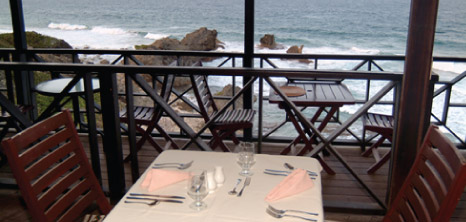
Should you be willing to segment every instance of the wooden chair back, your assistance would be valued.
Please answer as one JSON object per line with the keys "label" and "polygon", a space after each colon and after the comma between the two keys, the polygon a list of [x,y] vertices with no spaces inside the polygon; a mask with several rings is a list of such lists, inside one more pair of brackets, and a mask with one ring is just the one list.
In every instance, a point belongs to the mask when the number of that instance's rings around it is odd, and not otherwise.
{"label": "wooden chair back", "polygon": [[427,133],[421,148],[418,152],[416,159],[406,179],[392,205],[385,217],[383,221],[420,221],[424,222],[433,221],[449,221],[464,190],[466,183],[466,162],[464,158],[453,143],[441,133],[439,129],[435,126],[431,126]]}
{"label": "wooden chair back", "polygon": [[110,211],[111,207],[102,190],[92,170],[77,133],[69,111],[65,110],[26,129],[14,136],[3,141],[2,145],[7,156],[11,168],[33,220],[34,221],[72,221],[80,217],[86,208],[96,201],[102,214],[106,214]]}
{"label": "wooden chair back", "polygon": [[191,82],[193,83],[193,90],[196,97],[197,102],[198,100],[198,105],[201,112],[200,112],[206,122],[210,120],[210,116],[209,111],[211,108],[213,113],[214,113],[218,111],[218,109],[214,101],[214,99],[207,82],[207,76],[205,75],[193,75],[189,78],[191,78]]}

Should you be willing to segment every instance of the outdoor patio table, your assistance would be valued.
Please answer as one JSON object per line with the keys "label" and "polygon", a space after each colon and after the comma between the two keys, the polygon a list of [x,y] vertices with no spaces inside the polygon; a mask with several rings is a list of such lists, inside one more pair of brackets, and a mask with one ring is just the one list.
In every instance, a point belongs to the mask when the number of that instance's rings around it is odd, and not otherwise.
{"label": "outdoor patio table", "polygon": [[[318,107],[318,109],[310,120],[313,125],[324,112],[323,117],[317,129],[321,131],[324,129],[335,113],[341,106],[348,104],[354,104],[355,100],[351,93],[345,85],[339,82],[325,81],[313,81],[311,82],[304,82],[288,83],[281,85],[288,87],[299,87],[302,93],[297,93],[295,91],[293,96],[288,96],[291,101],[298,107]],[[298,119],[292,111],[290,107],[284,102],[282,98],[271,89],[269,96],[269,102],[278,104],[280,108],[285,110],[289,119],[293,124],[299,135],[281,152],[282,155],[286,155],[291,151],[291,147],[302,141],[304,142],[304,147],[296,154],[300,156],[305,154],[313,149],[313,145],[311,144],[316,143],[315,136],[311,131],[298,121]],[[320,161],[327,173],[334,174],[334,172],[318,155],[314,156]]]}
{"label": "outdoor patio table", "polygon": [[[73,78],[67,78],[60,78],[48,80],[40,83],[35,86],[35,90],[39,93],[48,96],[52,96],[54,97],[62,93],[65,87],[71,82]],[[83,95],[85,92],[84,82],[81,78],[69,91],[65,93],[67,95],[71,97],[73,105],[75,124],[82,124],[80,115],[79,111],[80,109],[78,97],[79,95]],[[92,79],[92,85],[93,91],[98,91],[100,87],[99,79]],[[58,106],[61,107],[63,104]]]}
{"label": "outdoor patio table", "polygon": [[[228,191],[232,190],[239,177],[244,181],[245,177],[239,175],[240,168],[236,161],[236,153],[197,151],[167,150],[161,153],[150,166],[156,163],[177,162],[184,163],[194,160],[191,167],[182,171],[207,170],[213,170],[215,166],[223,166],[225,178],[224,185],[218,188],[203,200],[207,205],[207,209],[198,212],[188,207],[193,201],[187,194],[187,180],[151,192],[151,194],[159,194],[185,196],[184,203],[160,203],[154,206],[148,206],[144,204],[130,204],[124,203],[129,193],[150,193],[140,186],[148,171],[147,169],[143,174],[107,216],[104,221],[108,222],[129,221],[203,221],[207,222],[230,221],[303,221],[300,219],[286,217],[279,219],[272,217],[265,212],[268,204],[264,199],[270,191],[286,177],[270,175],[262,173],[266,169],[285,170],[284,163],[288,162],[296,167],[316,172],[317,174],[313,187],[299,194],[269,203],[275,207],[281,209],[292,209],[309,211],[318,213],[318,216],[294,214],[323,221],[323,213],[321,183],[321,166],[314,158],[304,157],[256,154],[256,162],[252,169],[253,174],[250,185],[246,187],[242,196],[229,195]],[[238,187],[242,186],[243,182]]]}

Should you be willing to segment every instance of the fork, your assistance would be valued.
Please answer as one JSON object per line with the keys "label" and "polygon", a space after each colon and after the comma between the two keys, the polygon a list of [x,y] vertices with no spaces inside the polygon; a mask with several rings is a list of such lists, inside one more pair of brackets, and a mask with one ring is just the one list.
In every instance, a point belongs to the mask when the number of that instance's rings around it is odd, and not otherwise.
{"label": "fork", "polygon": [[187,163],[156,163],[152,168],[156,169],[161,168],[176,168],[181,170],[189,168],[192,165],[193,161],[191,161]]}
{"label": "fork", "polygon": [[242,188],[238,194],[237,193],[237,197],[241,197],[243,192],[245,188],[245,187],[249,185],[251,180],[251,177],[247,177],[244,183]]}
{"label": "fork", "polygon": [[307,214],[315,216],[318,216],[318,214],[316,213],[304,211],[298,210],[282,210],[272,207],[274,206],[269,205],[268,208],[269,209],[272,211],[273,211],[279,214],[286,214],[284,213],[289,212],[302,213]]}
{"label": "fork", "polygon": [[287,217],[291,217],[298,218],[309,221],[313,221],[315,222],[318,220],[309,218],[294,215],[284,214],[280,214],[273,211],[268,208],[267,207],[266,212],[273,217],[278,218]]}
{"label": "fork", "polygon": [[154,200],[150,202],[134,201],[128,201],[126,199],[124,203],[134,203],[145,204],[149,206],[152,206],[158,204],[159,202],[158,200]]}

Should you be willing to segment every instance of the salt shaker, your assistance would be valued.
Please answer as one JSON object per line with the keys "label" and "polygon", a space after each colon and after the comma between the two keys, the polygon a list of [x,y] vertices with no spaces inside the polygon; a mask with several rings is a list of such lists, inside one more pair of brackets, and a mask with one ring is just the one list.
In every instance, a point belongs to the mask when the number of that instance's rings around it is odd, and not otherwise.
{"label": "salt shaker", "polygon": [[217,186],[216,187],[216,182],[214,176],[214,171],[207,171],[206,175],[207,183],[207,188],[209,191],[209,193],[211,193],[215,190]]}
{"label": "salt shaker", "polygon": [[224,172],[223,171],[223,167],[221,166],[216,166],[215,168],[214,177],[218,187],[222,186],[225,180]]}

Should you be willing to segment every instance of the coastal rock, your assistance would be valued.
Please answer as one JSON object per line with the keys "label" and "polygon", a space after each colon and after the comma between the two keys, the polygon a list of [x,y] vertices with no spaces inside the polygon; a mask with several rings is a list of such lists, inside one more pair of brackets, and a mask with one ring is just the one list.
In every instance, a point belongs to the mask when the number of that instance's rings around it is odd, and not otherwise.
{"label": "coastal rock", "polygon": [[265,34],[260,40],[260,42],[261,46],[266,48],[273,49],[276,47],[276,44],[274,35],[270,34]]}
{"label": "coastal rock", "polygon": [[181,40],[181,44],[187,48],[188,50],[199,51],[209,51],[214,50],[218,48],[217,34],[217,30],[209,30],[205,27],[201,27],[201,28],[193,32],[188,34]]}
{"label": "coastal rock", "polygon": [[287,53],[295,53],[302,54],[302,50],[304,46],[305,45],[302,45],[299,47],[295,45],[291,46],[286,52]]}
{"label": "coastal rock", "polygon": [[266,34],[260,39],[260,43],[259,47],[261,48],[278,49],[282,49],[284,48],[283,45],[279,44],[276,43],[275,38],[273,34]]}
{"label": "coastal rock", "polygon": [[[304,45],[302,45],[299,47],[296,45],[294,45],[290,47],[286,52],[286,53],[293,54],[302,54],[302,51],[304,47]],[[306,59],[299,59],[296,61],[300,61],[298,62],[309,64],[313,62],[312,60]]]}
{"label": "coastal rock", "polygon": [[[222,42],[217,39],[217,30],[210,30],[204,27],[203,27],[191,33],[189,33],[180,41],[176,39],[167,37],[162,39],[157,40],[153,43],[149,45],[141,45],[135,46],[136,49],[155,50],[182,50],[205,51],[209,51],[214,50],[220,47],[223,47]],[[140,55],[135,57],[144,64],[147,65],[151,65],[166,66],[171,65],[175,63],[177,58],[174,56],[150,56]],[[180,58],[180,66],[191,66],[198,63],[202,61],[209,61],[213,59],[211,58],[189,57],[185,56]]]}
{"label": "coastal rock", "polygon": [[[227,84],[220,92],[218,92],[214,95],[219,96],[232,96],[233,94],[233,87],[231,84]],[[218,108],[220,109],[224,106],[225,106],[228,101],[229,100],[217,99],[216,98],[215,102]],[[243,96],[240,96],[235,102],[236,109],[237,108],[242,108],[243,106]],[[239,92],[241,89],[241,87],[237,86],[235,88],[235,93]],[[254,95],[253,101],[255,102],[257,99],[256,95],[255,97]]]}

